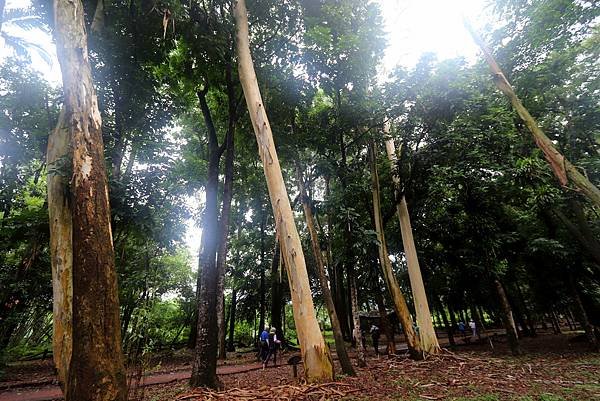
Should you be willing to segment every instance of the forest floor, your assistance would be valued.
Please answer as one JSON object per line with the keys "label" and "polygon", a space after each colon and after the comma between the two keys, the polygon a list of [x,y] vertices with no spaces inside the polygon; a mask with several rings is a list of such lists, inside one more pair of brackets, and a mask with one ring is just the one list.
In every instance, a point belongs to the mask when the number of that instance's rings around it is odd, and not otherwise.
{"label": "forest floor", "polygon": [[[151,360],[152,369],[144,376],[144,385],[133,387],[131,399],[150,401],[253,400],[450,400],[494,401],[503,400],[529,401],[600,400],[600,355],[588,352],[585,343],[575,341],[575,335],[553,335],[544,333],[535,338],[524,338],[521,343],[526,354],[518,357],[511,356],[503,337],[494,337],[492,351],[489,341],[460,346],[453,350],[417,363],[402,355],[393,357],[375,356],[371,348],[368,354],[367,367],[359,369],[356,377],[338,376],[338,382],[318,385],[305,385],[300,364],[298,371],[299,377],[294,379],[291,366],[283,365],[262,370],[261,365],[255,362],[253,353],[240,354],[218,367],[218,372],[225,388],[220,392],[191,390],[188,386],[190,356],[186,352]],[[11,366],[0,384],[0,401],[33,401],[60,399],[60,390],[55,386],[50,386],[47,380],[53,380],[51,360]],[[281,358],[285,362],[291,354],[287,353]]]}

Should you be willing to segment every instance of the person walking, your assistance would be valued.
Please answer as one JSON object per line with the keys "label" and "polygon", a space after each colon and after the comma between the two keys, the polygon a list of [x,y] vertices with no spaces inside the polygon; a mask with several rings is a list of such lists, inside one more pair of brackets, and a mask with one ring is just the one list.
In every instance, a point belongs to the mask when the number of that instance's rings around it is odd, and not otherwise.
{"label": "person walking", "polygon": [[274,366],[278,365],[276,361],[277,355],[277,350],[281,341],[277,338],[276,331],[276,327],[272,327],[268,335],[268,353],[266,358],[263,363],[263,369],[265,368],[269,361],[272,355],[273,357]]}
{"label": "person walking", "polygon": [[263,370],[266,365],[266,363],[265,362],[268,356],[269,352],[269,347],[268,343],[269,337],[269,327],[265,326],[260,336],[260,358],[263,364]]}
{"label": "person walking", "polygon": [[460,321],[458,324],[458,328],[459,332],[462,336],[463,337],[465,337],[466,327],[464,322]]}

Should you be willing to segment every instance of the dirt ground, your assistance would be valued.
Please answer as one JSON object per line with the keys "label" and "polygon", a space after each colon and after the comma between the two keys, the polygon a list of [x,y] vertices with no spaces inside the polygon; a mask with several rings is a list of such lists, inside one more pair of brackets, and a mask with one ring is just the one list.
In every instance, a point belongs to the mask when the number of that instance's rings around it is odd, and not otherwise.
{"label": "dirt ground", "polygon": [[247,400],[461,400],[486,401],[509,400],[522,401],[600,400],[600,354],[588,352],[584,343],[572,341],[574,336],[541,335],[532,339],[523,339],[522,345],[526,355],[515,357],[511,356],[504,341],[500,338],[493,341],[493,351],[488,342],[458,347],[456,351],[429,358],[425,361],[415,362],[403,356],[377,358],[373,353],[369,354],[367,369],[359,369],[355,378],[338,375],[339,381],[335,383],[309,386],[304,384],[303,377],[294,380],[290,366],[249,372],[239,375],[228,375],[222,377],[225,390],[220,392],[190,390],[185,383],[148,388],[144,398],[149,401]]}
{"label": "dirt ground", "polygon": [[[494,338],[492,351],[489,341],[457,347],[454,351],[431,357],[424,361],[415,362],[402,355],[390,358],[369,352],[366,368],[358,369],[356,377],[344,377],[337,365],[338,381],[332,384],[305,385],[300,364],[298,378],[293,377],[291,366],[283,365],[262,370],[252,354],[234,354],[227,364],[219,368],[224,388],[221,392],[193,390],[187,386],[190,355],[184,352],[157,356],[149,365],[148,377],[169,372],[174,375],[170,382],[132,388],[132,399],[151,401],[249,400],[456,400],[491,401],[504,400],[529,401],[600,400],[600,354],[587,352],[585,343],[575,341],[572,335],[543,334],[535,338],[522,339],[525,356],[511,357],[503,338]],[[53,380],[51,361],[43,361],[11,367],[0,384],[0,398],[16,390],[5,387],[13,383],[41,383]],[[287,360],[289,353],[280,359]]]}

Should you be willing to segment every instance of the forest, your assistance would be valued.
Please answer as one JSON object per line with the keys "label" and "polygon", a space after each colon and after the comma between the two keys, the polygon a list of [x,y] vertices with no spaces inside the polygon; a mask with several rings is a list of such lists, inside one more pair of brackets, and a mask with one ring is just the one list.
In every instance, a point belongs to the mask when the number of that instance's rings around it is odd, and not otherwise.
{"label": "forest", "polygon": [[[419,38],[407,35],[402,41],[390,38],[390,3],[401,14],[418,2],[401,0],[0,0],[0,401],[251,400],[390,400],[555,401],[600,399],[600,4],[593,0],[481,0],[483,16],[476,17],[459,1],[444,23],[457,25],[474,54],[447,58],[419,48]],[[441,41],[446,29],[424,15],[417,21]],[[407,48],[420,50],[415,62],[388,62],[391,48],[397,61]]]}

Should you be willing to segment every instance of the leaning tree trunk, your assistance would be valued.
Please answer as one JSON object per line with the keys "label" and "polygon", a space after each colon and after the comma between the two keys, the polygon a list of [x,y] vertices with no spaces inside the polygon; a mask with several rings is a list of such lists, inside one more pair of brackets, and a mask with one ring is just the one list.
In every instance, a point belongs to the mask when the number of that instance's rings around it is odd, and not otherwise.
{"label": "leaning tree trunk", "polygon": [[524,106],[511,85],[495,60],[490,50],[482,39],[465,19],[465,25],[471,34],[474,40],[480,47],[494,77],[494,81],[497,87],[510,101],[512,105],[531,133],[537,145],[543,153],[550,166],[561,185],[566,188],[570,182],[590,200],[597,206],[600,206],[600,190],[565,157],[558,151],[552,142],[541,129],[536,121]]}
{"label": "leaning tree trunk", "polygon": [[[72,161],[72,176],[70,184],[70,202],[72,217],[72,356],[69,367],[60,374],[66,374],[65,400],[125,400],[127,396],[126,380],[121,343],[119,316],[119,304],[110,221],[110,211],[101,126],[101,120],[88,57],[83,5],[80,0],[54,0],[55,36],[63,80],[65,129],[69,131]],[[62,364],[68,356],[68,347],[63,341]],[[68,286],[63,283],[62,290],[68,290]],[[62,317],[69,316],[67,309]]]}
{"label": "leaning tree trunk", "polygon": [[423,351],[420,340],[415,331],[410,313],[405,298],[395,277],[393,271],[387,248],[381,213],[379,182],[376,161],[375,145],[372,141],[369,145],[369,159],[371,170],[374,217],[378,242],[379,257],[383,273],[384,279],[389,290],[394,304],[395,310],[402,326],[406,338],[409,351],[413,359],[424,359]]}
{"label": "leaning tree trunk", "polygon": [[355,373],[346,349],[344,342],[340,324],[326,276],[323,258],[317,232],[315,227],[314,218],[309,200],[304,187],[303,178],[299,167],[297,167],[297,179],[308,231],[310,235],[312,248],[316,264],[317,274],[331,323],[335,343],[336,351],[342,370],[345,374],[354,376]]}
{"label": "leaning tree trunk", "polygon": [[271,130],[259,89],[250,52],[247,13],[244,0],[238,0],[235,9],[236,28],[239,75],[257,140],[259,153],[262,161],[274,215],[276,228],[287,271],[293,305],[294,317],[304,365],[305,378],[310,382],[333,379],[333,365],[330,354],[319,328],[315,312],[302,248],[274,144]]}
{"label": "leaning tree trunk", "polygon": [[[416,251],[407,203],[403,194],[399,203],[396,204],[398,217],[401,229],[401,233],[403,245],[407,262],[409,276],[415,307],[417,324],[419,328],[419,334],[423,351],[430,354],[435,354],[441,351],[432,321],[432,319]],[[397,162],[396,151],[393,139],[389,138],[385,142],[387,155],[392,165],[393,171],[395,171]],[[394,182],[395,191],[397,197],[399,194],[399,176],[393,172],[392,177]],[[385,126],[386,134],[389,129],[387,123]]]}
{"label": "leaning tree trunk", "polygon": [[517,330],[513,316],[510,304],[505,291],[501,283],[497,278],[494,282],[495,287],[500,303],[502,320],[506,330],[508,342],[513,355],[519,355],[522,353],[520,348]]}
{"label": "leaning tree trunk", "polygon": [[48,207],[50,227],[50,246],[52,273],[53,295],[53,357],[60,385],[64,392],[72,351],[72,273],[72,261],[73,257],[72,238],[72,216],[68,196],[68,177],[64,170],[64,160],[68,160],[69,146],[69,132],[65,125],[64,110],[60,114],[58,123],[55,130],[49,136],[47,148],[47,160],[48,172],[47,181]]}

